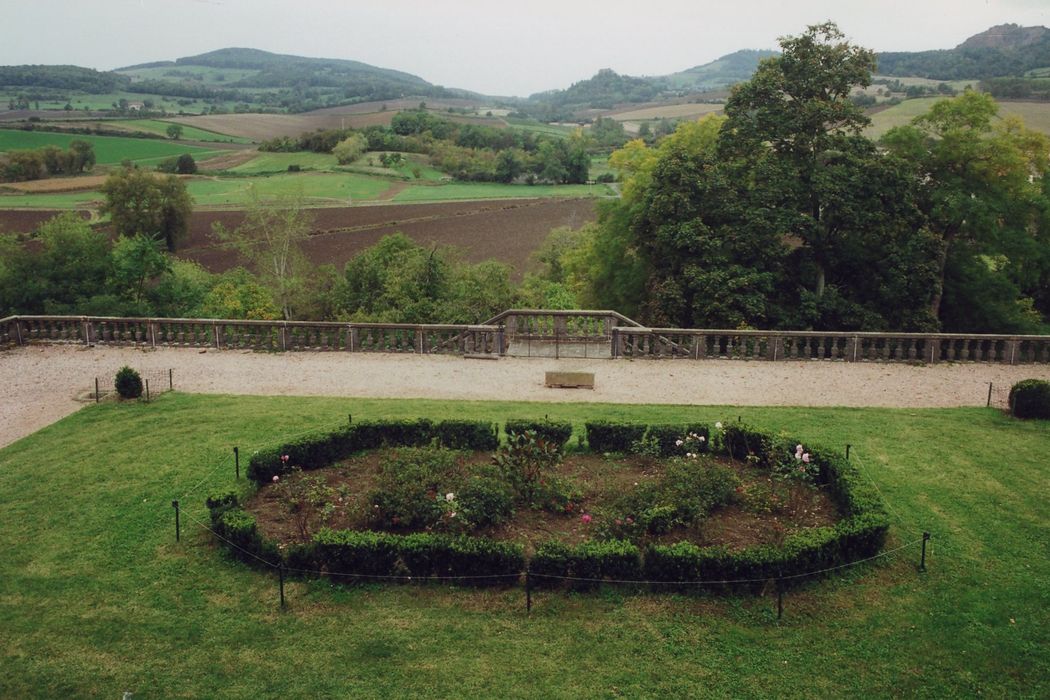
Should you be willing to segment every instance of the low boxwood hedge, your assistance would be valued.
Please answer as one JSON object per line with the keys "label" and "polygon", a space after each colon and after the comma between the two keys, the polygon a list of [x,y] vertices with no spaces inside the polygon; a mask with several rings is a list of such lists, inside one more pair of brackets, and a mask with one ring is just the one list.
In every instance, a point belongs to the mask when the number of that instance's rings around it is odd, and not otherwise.
{"label": "low boxwood hedge", "polygon": [[546,442],[555,444],[564,449],[572,434],[572,425],[570,421],[508,419],[505,424],[504,430],[507,435],[522,434],[528,431],[534,432],[538,438]]}
{"label": "low boxwood hedge", "polygon": [[428,445],[434,440],[451,449],[492,450],[498,446],[497,426],[490,422],[449,420],[436,424],[426,419],[405,420],[363,421],[325,432],[308,433],[278,446],[261,450],[251,456],[247,470],[248,478],[260,484],[286,473],[295,467],[305,470],[317,469],[347,458],[358,452],[383,447],[416,447]]}
{"label": "low boxwood hedge", "polygon": [[[685,542],[649,545],[642,553],[636,545],[622,540],[591,541],[574,547],[555,542],[542,544],[527,563],[534,586],[591,589],[603,581],[653,581],[655,591],[673,588],[755,592],[775,579],[788,586],[806,582],[826,570],[876,555],[885,543],[889,524],[878,491],[849,462],[836,453],[807,445],[811,463],[819,467],[816,478],[836,504],[842,518],[834,526],[809,529],[788,537],[782,546],[765,545],[737,550],[720,547],[701,547]],[[441,578],[469,585],[510,584],[527,568],[522,546],[483,538],[425,533],[398,535],[383,532],[321,530],[310,543],[280,550],[259,535],[254,518],[240,507],[236,493],[226,492],[208,497],[214,531],[245,561],[280,563],[303,572],[320,571],[336,579],[352,580],[389,577]],[[293,466],[316,468],[363,450],[389,445],[423,445],[436,439],[450,446],[487,450],[497,435],[490,424],[447,421],[436,426],[428,421],[376,421],[300,437],[277,448],[256,453],[249,464],[249,476],[261,483]],[[704,425],[653,425],[600,422],[586,424],[589,445],[595,452],[629,452],[648,433],[663,452],[674,453],[676,441],[693,432],[708,438],[703,444],[710,446],[710,433]],[[769,468],[793,459],[796,441],[733,422],[720,430],[716,444],[724,454]]]}
{"label": "low boxwood hedge", "polygon": [[456,450],[484,451],[497,449],[499,442],[498,425],[481,421],[459,420],[446,420],[437,424],[434,429],[434,436],[442,446]]}
{"label": "low boxwood hedge", "polygon": [[622,423],[606,421],[599,421],[585,423],[588,447],[591,451],[597,453],[628,453],[632,451],[634,445],[644,437],[647,427],[643,424]]}

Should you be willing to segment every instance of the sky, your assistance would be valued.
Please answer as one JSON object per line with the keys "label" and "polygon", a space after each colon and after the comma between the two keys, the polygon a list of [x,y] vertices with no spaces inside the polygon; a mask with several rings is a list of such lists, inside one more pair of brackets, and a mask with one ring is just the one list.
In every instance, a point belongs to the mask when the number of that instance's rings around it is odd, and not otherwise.
{"label": "sky", "polygon": [[72,64],[106,70],[132,64],[183,57],[232,46],[318,57],[351,59],[415,74],[433,83],[493,95],[526,95],[543,90],[563,88],[604,68],[631,75],[660,75],[680,71],[743,48],[776,48],[778,36],[802,33],[807,25],[833,19],[854,43],[879,51],[910,51],[953,47],[970,36],[997,24],[1050,25],[1050,0],[526,0],[519,2],[492,0],[99,0],[0,0],[0,64]]}

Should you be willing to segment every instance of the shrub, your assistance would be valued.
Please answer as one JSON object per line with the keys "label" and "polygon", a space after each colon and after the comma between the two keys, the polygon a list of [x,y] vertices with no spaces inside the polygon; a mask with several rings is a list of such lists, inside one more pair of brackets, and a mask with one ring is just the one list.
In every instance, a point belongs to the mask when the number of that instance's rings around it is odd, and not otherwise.
{"label": "shrub", "polygon": [[507,521],[513,515],[514,494],[510,486],[496,475],[488,476],[477,475],[470,478],[459,490],[455,499],[459,505],[462,522],[472,528],[483,528],[499,525]]}
{"label": "shrub", "polygon": [[483,451],[495,450],[498,446],[498,427],[494,424],[482,421],[454,420],[447,420],[436,424],[434,432],[440,444],[450,449],[460,450]]}
{"label": "shrub", "polygon": [[1024,419],[1041,419],[1046,420],[1050,419],[1050,382],[1036,379],[1027,379],[1014,384],[1009,393],[1009,405],[1013,416]]}
{"label": "shrub", "polygon": [[239,499],[237,493],[231,489],[216,493],[207,497],[206,503],[213,525],[217,523],[225,512],[239,506]]}
{"label": "shrub", "polygon": [[143,392],[143,383],[140,374],[135,370],[127,366],[123,366],[117,373],[115,379],[115,388],[120,397],[126,399],[130,399],[139,398]]}
{"label": "shrub", "polygon": [[530,505],[538,503],[541,491],[542,482],[549,479],[551,473],[561,461],[561,451],[555,444],[538,440],[535,433],[529,431],[524,433],[511,435],[506,446],[502,447],[493,457],[493,462],[501,474],[510,484],[515,491],[519,500]]}
{"label": "shrub", "polygon": [[459,485],[459,471],[455,454],[439,448],[410,448],[399,452],[382,463],[377,488],[369,495],[369,502],[373,504],[372,521],[378,527],[400,529],[440,527],[458,529],[456,495],[456,489]]}
{"label": "shrub", "polygon": [[589,422],[585,425],[589,447],[592,452],[601,453],[611,452],[616,453],[627,453],[632,450],[632,446],[644,437],[646,430],[646,425],[601,421],[596,422]]}
{"label": "shrub", "polygon": [[510,419],[505,422],[504,430],[507,435],[520,434],[530,431],[534,432],[538,439],[557,445],[562,450],[572,435],[572,424],[568,421],[514,419]]}

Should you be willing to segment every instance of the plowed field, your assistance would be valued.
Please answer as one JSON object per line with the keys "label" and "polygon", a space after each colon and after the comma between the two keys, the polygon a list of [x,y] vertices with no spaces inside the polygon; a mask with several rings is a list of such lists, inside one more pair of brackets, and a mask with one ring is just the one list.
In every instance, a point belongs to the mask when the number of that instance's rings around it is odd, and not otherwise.
{"label": "plowed field", "polygon": [[[594,199],[551,200],[532,200],[472,202],[314,209],[314,231],[305,247],[308,257],[316,264],[332,263],[341,268],[349,259],[384,236],[399,231],[425,245],[451,245],[462,249],[465,259],[472,262],[494,259],[514,266],[518,278],[523,274],[530,253],[537,249],[552,228],[563,226],[579,227],[595,219]],[[244,218],[239,211],[197,211],[191,218],[189,238],[177,253],[182,257],[197,261],[211,271],[223,271],[238,264],[238,257],[235,251],[216,242],[211,235],[212,223],[220,221],[228,228],[236,227]]]}

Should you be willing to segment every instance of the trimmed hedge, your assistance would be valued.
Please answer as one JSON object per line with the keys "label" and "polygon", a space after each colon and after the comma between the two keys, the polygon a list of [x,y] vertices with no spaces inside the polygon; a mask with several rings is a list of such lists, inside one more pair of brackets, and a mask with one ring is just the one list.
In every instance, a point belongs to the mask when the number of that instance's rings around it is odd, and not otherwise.
{"label": "trimmed hedge", "polygon": [[[642,566],[641,553],[637,546],[625,540],[590,541],[573,547],[554,541],[542,544],[529,562],[529,571],[536,586],[543,588],[555,588],[567,586],[575,590],[588,590],[597,587],[602,579],[618,581],[639,581],[642,577]],[[561,577],[571,577],[584,580],[568,581]]]}
{"label": "trimmed hedge", "polygon": [[707,425],[701,424],[661,424],[657,425],[649,425],[646,431],[645,439],[654,440],[659,449],[660,457],[683,456],[687,451],[684,446],[680,447],[676,444],[678,440],[683,440],[690,434],[694,433],[704,438],[699,444],[698,449],[692,450],[706,453],[709,449],[709,429]]}
{"label": "trimmed hedge", "polygon": [[447,420],[435,425],[434,435],[442,446],[456,450],[484,451],[497,449],[499,443],[498,426],[492,423],[481,421],[459,420]]}
{"label": "trimmed hedge", "polygon": [[226,507],[216,516],[213,510],[213,530],[227,545],[230,552],[237,558],[251,565],[269,564],[275,566],[280,562],[281,558],[279,551],[273,543],[263,538],[258,531],[254,516],[239,507]]}
{"label": "trimmed hedge", "polygon": [[1037,419],[1050,420],[1050,382],[1036,379],[1027,379],[1016,383],[1012,387],[1009,394],[1009,405],[1013,416],[1024,419]]}
{"label": "trimmed hedge", "polygon": [[632,451],[634,445],[645,436],[646,426],[642,424],[621,423],[605,421],[598,421],[585,423],[588,445],[591,451],[597,453],[628,453]]}
{"label": "trimmed hedge", "polygon": [[[304,470],[317,469],[347,458],[358,452],[383,447],[418,447],[428,445],[434,440],[451,449],[480,450],[495,450],[498,445],[498,428],[495,424],[482,421],[466,421],[450,420],[435,424],[427,419],[409,420],[362,421],[327,432],[307,433],[277,447],[260,450],[251,456],[247,470],[248,478],[260,484],[272,480],[273,475],[281,476],[296,466]],[[285,455],[289,456],[287,462],[281,459]]]}
{"label": "trimmed hedge", "polygon": [[683,456],[687,449],[676,444],[678,440],[682,440],[692,432],[704,437],[698,451],[707,452],[709,448],[710,429],[706,424],[655,424],[651,425],[602,421],[585,423],[588,445],[592,452],[601,453],[621,453],[626,454],[636,452],[639,444],[644,441],[654,441],[661,457]]}
{"label": "trimmed hedge", "polygon": [[[343,530],[336,531],[325,529],[313,537],[312,561],[335,580],[366,580],[379,577],[396,577],[441,578],[463,585],[480,586],[515,584],[524,566],[524,553],[520,545],[473,537],[418,533],[404,536],[378,532]],[[360,574],[352,577],[340,576],[347,573]]]}
{"label": "trimmed hedge", "polygon": [[[806,445],[811,464],[818,466],[816,478],[836,504],[843,518],[832,527],[812,528],[790,536],[781,547],[767,545],[732,551],[725,547],[701,547],[685,542],[647,547],[643,554],[636,545],[624,540],[592,541],[573,547],[555,542],[543,544],[527,564],[537,587],[592,589],[602,580],[658,582],[654,590],[673,588],[756,592],[776,578],[785,586],[799,585],[833,568],[873,556],[884,546],[889,524],[877,489],[838,453]],[[522,546],[483,538],[425,533],[398,535],[381,532],[325,529],[307,545],[292,546],[283,552],[284,562],[293,569],[324,571],[335,580],[342,574],[357,574],[345,580],[391,577],[441,578],[469,585],[513,584],[526,565]],[[428,421],[383,421],[357,424],[331,432],[302,436],[276,449],[255,454],[249,465],[249,476],[263,482],[291,467],[316,468],[363,450],[389,445],[423,445],[437,439],[447,445],[489,445],[497,436],[491,424],[449,420],[436,426]],[[235,491],[210,496],[207,501],[216,533],[230,544],[235,555],[258,565],[256,557],[277,565],[283,554],[259,535],[254,518],[240,507]],[[705,425],[655,425],[597,422],[586,425],[592,451],[627,452],[646,434],[654,437],[662,453],[678,447],[673,443],[691,432],[710,436]],[[749,459],[769,469],[793,459],[795,440],[779,437],[740,423],[729,423],[722,431],[723,452],[737,460]],[[279,458],[289,454],[288,466]],[[586,579],[572,582],[560,577]]]}
{"label": "trimmed hedge", "polygon": [[514,419],[508,419],[505,424],[504,431],[508,436],[515,434],[522,434],[529,430],[535,432],[538,438],[546,442],[556,444],[559,448],[563,448],[571,437],[573,429],[570,421]]}

